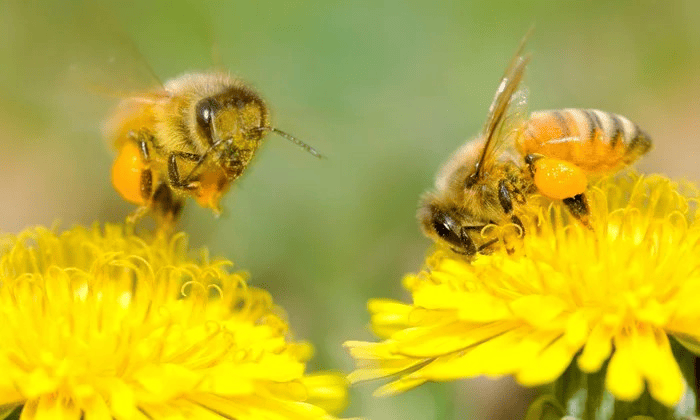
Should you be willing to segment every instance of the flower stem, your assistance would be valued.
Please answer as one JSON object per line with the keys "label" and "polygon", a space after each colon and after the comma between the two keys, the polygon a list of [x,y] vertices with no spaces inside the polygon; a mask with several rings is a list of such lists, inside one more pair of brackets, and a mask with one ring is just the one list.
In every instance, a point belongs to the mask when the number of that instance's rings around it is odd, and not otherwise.
{"label": "flower stem", "polygon": [[585,420],[595,420],[597,415],[604,411],[602,406],[604,402],[605,390],[605,379],[606,365],[598,371],[585,375],[586,385],[586,397],[582,419]]}
{"label": "flower stem", "polygon": [[583,386],[585,386],[585,376],[580,371],[575,362],[572,362],[560,377],[553,383],[553,394],[558,402],[569,411],[571,404]]}
{"label": "flower stem", "polygon": [[658,402],[652,398],[648,391],[645,391],[640,398],[635,401],[629,402],[615,400],[613,420],[626,420],[634,416],[648,416],[656,420],[670,420],[674,419],[674,410]]}

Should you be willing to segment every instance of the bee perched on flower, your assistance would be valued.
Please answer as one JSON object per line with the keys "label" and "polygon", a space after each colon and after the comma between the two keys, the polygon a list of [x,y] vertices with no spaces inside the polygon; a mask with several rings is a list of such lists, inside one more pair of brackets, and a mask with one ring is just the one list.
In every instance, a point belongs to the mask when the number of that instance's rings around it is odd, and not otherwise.
{"label": "bee perched on flower", "polygon": [[530,197],[536,193],[554,200],[560,200],[581,223],[588,226],[590,213],[585,192],[590,178],[615,172],[631,164],[651,149],[651,138],[637,125],[621,115],[590,109],[566,109],[534,112],[526,118],[527,91],[520,87],[529,58],[523,54],[524,40],[504,73],[490,108],[482,132],[455,152],[438,173],[434,189],[423,196],[417,216],[424,233],[437,242],[450,247],[454,252],[470,257],[480,252],[489,252],[500,238],[483,239],[480,235],[488,225],[515,224],[523,231],[520,214]]}
{"label": "bee perched on flower", "polygon": [[[606,391],[618,401],[633,401],[646,396],[663,412],[672,412],[687,391],[684,373],[691,382],[695,374],[685,354],[700,354],[700,311],[696,300],[700,290],[700,216],[697,205],[700,193],[693,185],[679,184],[661,176],[645,176],[628,173],[598,181],[589,188],[592,230],[582,225],[560,204],[530,207],[522,221],[527,233],[522,239],[521,252],[510,254],[500,249],[469,262],[439,248],[427,259],[425,269],[404,279],[404,285],[413,296],[411,304],[381,298],[369,302],[373,329],[383,342],[346,342],[358,366],[349,378],[354,382],[380,378],[394,379],[377,390],[378,396],[400,393],[429,381],[442,381],[486,375],[492,377],[512,375],[523,385],[536,386],[564,380],[572,370],[602,378],[597,391]],[[588,397],[596,401],[596,391],[588,388]]]}
{"label": "bee perched on flower", "polygon": [[[481,134],[456,152],[439,173],[435,189],[423,196],[418,215],[422,230],[437,244],[421,272],[404,277],[404,286],[412,294],[412,303],[379,298],[370,301],[371,327],[381,342],[346,341],[357,368],[348,376],[352,382],[388,379],[374,394],[383,396],[397,394],[429,382],[464,378],[512,376],[525,387],[551,384],[558,390],[582,391],[584,403],[572,402],[572,393],[555,393],[555,417],[596,418],[598,410],[617,413],[608,419],[625,419],[636,415],[670,419],[676,412],[695,413],[695,407],[679,406],[683,400],[697,401],[697,396],[686,398],[687,382],[699,383],[689,359],[700,352],[700,311],[696,300],[700,290],[700,194],[694,186],[676,183],[661,176],[640,176],[627,167],[651,149],[651,140],[638,126],[622,116],[595,110],[569,109],[533,113],[524,119],[525,92],[518,88],[528,59],[520,47],[502,79]],[[540,419],[538,404],[534,404],[527,419]]]}

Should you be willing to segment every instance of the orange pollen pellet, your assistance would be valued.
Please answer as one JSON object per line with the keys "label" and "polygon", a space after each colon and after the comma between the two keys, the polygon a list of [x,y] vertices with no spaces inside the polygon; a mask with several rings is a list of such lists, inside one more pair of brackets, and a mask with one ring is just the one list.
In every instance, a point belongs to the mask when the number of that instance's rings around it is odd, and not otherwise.
{"label": "orange pollen pellet", "polygon": [[146,205],[146,200],[141,193],[141,182],[142,172],[147,168],[147,164],[143,160],[137,145],[132,142],[126,142],[121,149],[112,167],[111,176],[112,183],[117,192],[127,201],[139,205]]}
{"label": "orange pollen pellet", "polygon": [[573,197],[584,192],[587,186],[587,178],[583,170],[571,163],[563,160],[544,157],[534,162],[534,182],[540,193],[549,198],[558,200]]}
{"label": "orange pollen pellet", "polygon": [[214,170],[203,173],[199,178],[200,185],[195,194],[195,199],[199,205],[205,208],[211,208],[216,213],[220,213],[219,201],[230,185],[227,176],[223,170]]}

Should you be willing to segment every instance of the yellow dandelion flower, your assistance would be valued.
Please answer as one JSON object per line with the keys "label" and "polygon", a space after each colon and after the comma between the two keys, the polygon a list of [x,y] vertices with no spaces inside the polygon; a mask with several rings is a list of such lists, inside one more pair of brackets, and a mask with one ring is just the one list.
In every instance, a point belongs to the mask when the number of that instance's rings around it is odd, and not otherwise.
{"label": "yellow dandelion flower", "polygon": [[247,286],[244,275],[229,272],[229,261],[210,259],[204,249],[196,259],[189,256],[185,235],[145,240],[125,232],[120,226],[95,226],[90,229],[77,227],[60,234],[40,227],[0,240],[0,411],[0,418],[21,412],[21,419],[278,419],[332,419],[326,409],[336,410],[343,407],[347,392],[343,377],[332,374],[305,375],[305,363],[313,351],[308,343],[290,341],[287,325],[266,291]]}
{"label": "yellow dandelion flower", "polygon": [[441,381],[485,375],[493,377],[512,374],[522,385],[533,386],[554,382],[573,361],[583,373],[598,372],[605,364],[605,387],[617,400],[629,401],[638,398],[646,388],[653,398],[669,407],[677,403],[685,391],[682,373],[671,351],[670,335],[697,354],[700,349],[700,222],[697,211],[698,192],[689,185],[680,185],[662,177],[629,174],[597,183],[589,192],[593,231],[573,222],[561,205],[532,205],[524,219],[526,233],[513,255],[502,250],[479,256],[471,263],[440,249],[428,258],[425,271],[405,277],[404,284],[414,297],[411,304],[388,300],[369,301],[373,331],[385,341],[375,343],[354,341],[346,343],[359,366],[349,377],[352,382],[393,376],[397,379],[377,390],[378,395],[396,394],[429,381]]}

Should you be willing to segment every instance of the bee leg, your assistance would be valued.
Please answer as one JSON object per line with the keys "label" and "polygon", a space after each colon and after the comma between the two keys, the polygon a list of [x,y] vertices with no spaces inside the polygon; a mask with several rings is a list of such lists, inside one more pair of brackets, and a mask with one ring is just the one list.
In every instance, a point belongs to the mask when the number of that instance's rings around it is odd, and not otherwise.
{"label": "bee leg", "polygon": [[506,214],[510,214],[513,209],[513,205],[511,197],[511,191],[508,185],[508,182],[505,178],[499,181],[498,195],[499,201],[503,209]]}
{"label": "bee leg", "polygon": [[[141,171],[140,188],[141,195],[145,202],[149,202],[152,196],[153,190],[152,186],[153,180],[152,172],[150,168]],[[130,131],[129,136],[136,139],[138,146],[144,162],[150,163],[150,156],[149,147],[146,141],[147,134],[143,133],[139,134]]]}
{"label": "bee leg", "polygon": [[[521,235],[524,234],[525,230],[521,220],[516,215],[512,214],[513,208],[513,198],[517,202],[521,204],[525,203],[524,197],[521,192],[512,186],[507,179],[502,179],[499,183],[498,193],[499,197],[499,201],[505,213],[511,215],[511,223],[519,227],[521,231]],[[508,254],[513,254],[516,250],[509,246],[505,236],[503,238],[505,248]],[[498,239],[495,239],[481,246],[483,247],[488,246],[498,241]]]}
{"label": "bee leg", "polygon": [[463,246],[463,250],[458,250],[452,249],[456,252],[472,257],[478,252],[478,250],[474,242],[468,232],[468,228],[461,228],[460,241]]}
{"label": "bee leg", "polygon": [[544,157],[545,156],[540,154],[534,153],[525,156],[524,160],[527,165],[529,170],[530,176],[534,178],[535,170],[534,163],[538,160]]}
{"label": "bee leg", "polygon": [[150,156],[149,149],[147,143],[143,140],[139,140],[138,143],[142,156],[145,162],[150,162]]}
{"label": "bee leg", "polygon": [[170,230],[179,218],[184,204],[183,200],[175,196],[170,186],[165,183],[161,183],[155,190],[152,200],[152,206],[158,227],[162,229]]}
{"label": "bee leg", "polygon": [[152,196],[153,192],[152,183],[152,172],[150,169],[146,169],[141,172],[140,185],[140,192],[145,204],[140,206],[129,215],[126,220],[127,225],[134,225],[144,216],[148,213],[152,206]]}
{"label": "bee leg", "polygon": [[147,214],[151,208],[151,201],[153,190],[153,177],[151,169],[147,166],[151,161],[148,142],[153,140],[152,136],[146,131],[128,131],[127,137],[136,143],[143,162],[147,164],[146,169],[142,170],[139,183],[140,193],[143,204],[133,211],[126,219],[126,224],[132,226]]}
{"label": "bee leg", "polygon": [[460,239],[463,246],[463,249],[458,250],[453,248],[455,252],[472,257],[485,249],[498,242],[497,238],[491,240],[477,247],[471,237],[468,233],[469,230],[480,229],[485,226],[477,227],[479,226],[468,226],[462,228]]}
{"label": "bee leg", "polygon": [[[519,228],[518,236],[517,234],[516,239],[522,239],[525,233],[525,229],[523,224],[519,217],[515,215],[511,215],[511,223]],[[503,235],[502,238],[506,252],[510,255],[514,254],[516,249],[511,243],[512,234],[508,233]]]}
{"label": "bee leg", "polygon": [[477,252],[480,252],[494,244],[498,242],[498,239],[496,238],[493,239],[483,244],[478,247]]}
{"label": "bee leg", "polygon": [[151,207],[146,205],[144,206],[140,206],[127,216],[126,221],[126,226],[133,226],[150,211]]}
{"label": "bee leg", "polygon": [[200,156],[192,153],[178,152],[170,153],[168,160],[168,173],[170,185],[174,188],[189,190],[196,189],[199,185],[196,181],[192,182],[188,179],[182,180],[179,173],[177,158],[180,157],[180,158],[196,162],[200,160]]}
{"label": "bee leg", "polygon": [[140,183],[140,191],[141,195],[145,202],[147,202],[151,200],[153,190],[152,185],[153,181],[151,169],[146,169],[141,172]]}
{"label": "bee leg", "polygon": [[518,226],[521,230],[522,234],[526,233],[525,232],[524,226],[521,220],[516,215],[512,215],[511,217],[511,221],[514,225]]}
{"label": "bee leg", "polygon": [[585,226],[591,230],[591,226],[589,222],[590,209],[587,202],[586,196],[582,193],[569,198],[564,199],[563,202],[571,214]]}
{"label": "bee leg", "polygon": [[135,142],[138,146],[141,153],[143,159],[145,163],[150,163],[150,150],[148,144],[149,142],[153,143],[153,137],[148,131],[144,130],[136,131],[132,130],[127,133],[128,138]]}
{"label": "bee leg", "polygon": [[[499,202],[506,215],[513,213],[513,202],[519,204],[523,204],[526,202],[524,194],[508,180],[502,179],[499,183],[498,194],[499,198]],[[518,218],[513,215],[511,221],[522,228],[522,224]]]}

